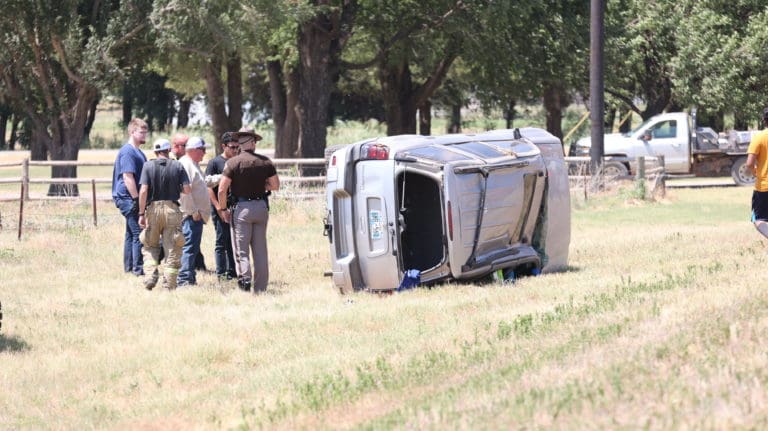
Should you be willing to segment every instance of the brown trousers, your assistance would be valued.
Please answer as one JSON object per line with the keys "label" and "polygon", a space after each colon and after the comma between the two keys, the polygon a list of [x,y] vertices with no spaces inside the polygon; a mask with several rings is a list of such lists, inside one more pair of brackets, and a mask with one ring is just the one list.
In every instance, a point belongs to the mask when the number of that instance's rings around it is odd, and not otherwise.
{"label": "brown trousers", "polygon": [[[181,229],[183,215],[180,210],[178,205],[170,201],[154,201],[149,204],[145,212],[145,219],[148,226],[140,233],[140,239],[143,245],[144,269],[146,278],[157,278],[160,261],[161,245],[164,250],[165,258],[163,288],[175,289],[180,265],[181,252],[185,239]],[[162,246],[160,243],[162,238]]]}

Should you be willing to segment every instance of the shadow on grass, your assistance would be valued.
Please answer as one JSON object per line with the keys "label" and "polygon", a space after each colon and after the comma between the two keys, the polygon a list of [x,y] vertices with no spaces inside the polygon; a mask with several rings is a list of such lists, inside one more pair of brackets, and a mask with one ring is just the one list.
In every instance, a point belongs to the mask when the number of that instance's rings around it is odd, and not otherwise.
{"label": "shadow on grass", "polygon": [[27,342],[17,337],[13,336],[8,336],[0,333],[0,353],[7,352],[23,352],[29,350],[29,346]]}

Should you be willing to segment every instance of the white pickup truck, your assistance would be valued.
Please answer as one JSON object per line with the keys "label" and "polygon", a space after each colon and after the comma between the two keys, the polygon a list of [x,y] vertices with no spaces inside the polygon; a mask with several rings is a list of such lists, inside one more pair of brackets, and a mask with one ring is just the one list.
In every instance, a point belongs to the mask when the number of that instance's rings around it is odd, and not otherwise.
{"label": "white pickup truck", "polygon": [[[730,173],[737,185],[750,185],[754,183],[754,177],[750,169],[746,168],[746,152],[751,136],[751,132],[732,132],[727,139],[718,139],[718,134],[708,127],[695,127],[695,118],[684,112],[673,112],[653,116],[628,134],[615,133],[604,136],[604,173],[611,176],[623,176],[635,173],[637,166],[637,158],[641,156],[648,157],[663,156],[667,174],[692,174],[699,177],[726,176]],[[574,156],[589,156],[591,137],[579,139],[568,154]]]}

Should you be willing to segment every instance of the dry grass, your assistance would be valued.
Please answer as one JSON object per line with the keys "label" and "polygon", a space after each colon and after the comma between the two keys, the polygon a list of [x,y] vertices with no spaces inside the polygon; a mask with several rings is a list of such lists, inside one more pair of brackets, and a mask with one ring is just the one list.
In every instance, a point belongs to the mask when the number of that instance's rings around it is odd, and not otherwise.
{"label": "dry grass", "polygon": [[[88,204],[32,202],[27,208],[29,218],[22,242],[16,241],[17,204],[0,203],[0,297],[4,313],[0,346],[0,429],[342,429],[508,429],[513,428],[604,429],[608,428],[691,429],[766,428],[768,302],[765,246],[747,220],[750,189],[674,190],[664,202],[626,200],[620,191],[583,202],[575,199],[570,272],[520,280],[513,286],[451,284],[386,296],[362,294],[340,297],[321,273],[329,267],[326,237],[321,236],[323,204],[317,201],[275,202],[270,221],[271,284],[267,295],[250,296],[203,275],[200,289],[145,292],[121,267],[122,218],[111,207],[102,209],[99,227],[92,227]],[[213,227],[205,227],[204,244],[208,265],[212,265]]]}

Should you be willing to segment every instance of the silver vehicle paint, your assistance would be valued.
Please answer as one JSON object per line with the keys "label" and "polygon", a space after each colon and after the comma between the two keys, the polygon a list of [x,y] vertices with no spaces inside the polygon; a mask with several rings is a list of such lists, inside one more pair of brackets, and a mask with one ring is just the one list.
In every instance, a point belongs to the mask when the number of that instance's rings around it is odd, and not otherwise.
{"label": "silver vehicle paint", "polygon": [[445,279],[470,280],[485,276],[500,269],[519,274],[534,274],[566,269],[570,236],[570,202],[567,172],[560,140],[543,130],[532,128],[487,132],[474,135],[448,135],[436,137],[405,135],[371,139],[346,146],[330,154],[327,171],[327,210],[325,232],[329,236],[333,284],[343,293],[359,290],[386,291],[397,289],[407,270],[418,270],[422,284]]}

